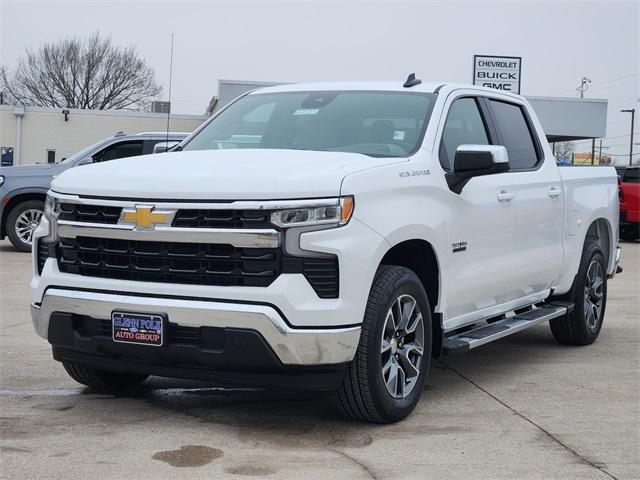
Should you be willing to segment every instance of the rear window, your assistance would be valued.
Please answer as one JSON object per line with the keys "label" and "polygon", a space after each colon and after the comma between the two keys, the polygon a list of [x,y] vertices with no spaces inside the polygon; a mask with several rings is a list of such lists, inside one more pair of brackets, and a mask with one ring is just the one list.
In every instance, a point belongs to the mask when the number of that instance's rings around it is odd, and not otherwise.
{"label": "rear window", "polygon": [[624,176],[622,177],[622,181],[630,183],[640,183],[640,168],[629,168],[624,170]]}
{"label": "rear window", "polygon": [[531,131],[525,114],[521,106],[496,100],[490,100],[495,121],[497,125],[500,138],[500,142],[507,150],[510,164],[512,170],[522,170],[531,169],[535,167],[538,161],[538,157]]}

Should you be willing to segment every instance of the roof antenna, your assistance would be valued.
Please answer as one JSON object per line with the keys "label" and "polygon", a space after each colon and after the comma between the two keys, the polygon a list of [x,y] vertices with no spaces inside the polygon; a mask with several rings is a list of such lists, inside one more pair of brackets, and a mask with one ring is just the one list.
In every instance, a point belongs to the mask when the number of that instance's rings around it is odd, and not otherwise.
{"label": "roof antenna", "polygon": [[[170,65],[169,85],[168,98],[168,104],[169,102],[167,113],[166,139],[165,147],[168,147],[169,143],[170,116],[171,110],[171,100],[172,78],[173,55],[174,45],[174,35],[172,32],[171,37],[171,42]],[[169,150],[166,148],[165,152]]]}
{"label": "roof antenna", "polygon": [[411,73],[407,78],[407,79],[403,85],[403,87],[408,88],[418,85],[422,83],[422,80],[418,79],[416,79],[415,74],[416,73]]}

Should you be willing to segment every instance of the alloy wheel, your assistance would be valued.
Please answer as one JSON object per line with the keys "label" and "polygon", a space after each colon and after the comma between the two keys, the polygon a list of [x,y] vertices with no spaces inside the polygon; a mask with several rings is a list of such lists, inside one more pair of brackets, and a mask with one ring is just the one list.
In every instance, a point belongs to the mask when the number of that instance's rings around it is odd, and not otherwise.
{"label": "alloy wheel", "polygon": [[38,226],[43,213],[41,210],[33,209],[28,209],[21,213],[17,218],[15,224],[15,232],[20,241],[26,244],[31,245],[34,233]]}
{"label": "alloy wheel", "polygon": [[596,330],[600,322],[604,297],[604,275],[601,263],[593,258],[587,270],[584,295],[584,314],[587,325],[592,331]]}
{"label": "alloy wheel", "polygon": [[388,311],[386,316],[381,339],[382,374],[387,390],[392,397],[398,399],[407,397],[413,389],[419,377],[424,349],[424,323],[421,311],[414,297],[405,294],[397,297]]}

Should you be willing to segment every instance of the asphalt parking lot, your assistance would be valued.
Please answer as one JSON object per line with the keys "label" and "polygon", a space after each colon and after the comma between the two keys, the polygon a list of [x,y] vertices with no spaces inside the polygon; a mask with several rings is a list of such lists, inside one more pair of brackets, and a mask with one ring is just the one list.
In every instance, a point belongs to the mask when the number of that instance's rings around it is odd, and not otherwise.
{"label": "asphalt parking lot", "polygon": [[423,399],[408,420],[389,426],[365,425],[342,419],[327,399],[300,394],[244,389],[224,389],[208,384],[153,378],[123,398],[94,393],[76,384],[52,358],[48,343],[35,334],[30,320],[28,286],[31,274],[30,255],[15,252],[5,240],[0,246],[0,475],[6,479],[30,478],[151,478],[158,479],[219,478],[364,479],[368,478],[501,479],[640,479],[640,244],[623,244],[623,273],[610,282],[605,325],[598,341],[590,347],[565,347],[555,344],[546,324],[456,357],[446,357],[434,363]]}

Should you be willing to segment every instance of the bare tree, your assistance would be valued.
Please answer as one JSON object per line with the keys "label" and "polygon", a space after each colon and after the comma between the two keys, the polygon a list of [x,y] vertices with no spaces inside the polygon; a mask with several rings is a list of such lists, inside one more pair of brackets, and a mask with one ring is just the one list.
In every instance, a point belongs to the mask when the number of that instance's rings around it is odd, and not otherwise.
{"label": "bare tree", "polygon": [[561,160],[570,160],[573,152],[575,148],[574,143],[566,141],[564,142],[558,142],[554,143],[554,152],[556,159]]}
{"label": "bare tree", "polygon": [[109,37],[102,37],[98,32],[85,40],[72,38],[45,44],[36,51],[27,50],[25,56],[19,60],[15,71],[11,73],[3,66],[0,71],[0,82],[2,89],[17,102],[22,104],[49,107],[95,109],[130,109],[139,110],[147,108],[152,98],[160,94],[162,90],[155,80],[153,71],[138,54],[134,46],[122,48],[114,46]]}

